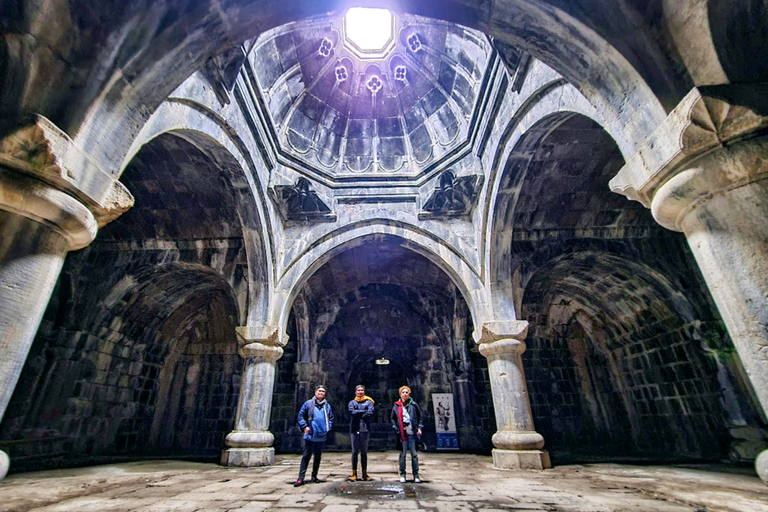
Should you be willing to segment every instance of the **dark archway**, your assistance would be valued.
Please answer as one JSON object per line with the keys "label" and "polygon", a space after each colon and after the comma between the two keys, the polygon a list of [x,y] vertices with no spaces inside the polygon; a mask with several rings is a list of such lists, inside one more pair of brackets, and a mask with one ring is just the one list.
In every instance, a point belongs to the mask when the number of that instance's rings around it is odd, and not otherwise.
{"label": "dark archway", "polygon": [[494,281],[513,299],[520,318],[530,322],[524,359],[536,428],[544,436],[556,462],[625,455],[674,459],[715,459],[723,455],[726,435],[713,360],[699,348],[704,331],[716,325],[716,316],[682,236],[661,230],[642,206],[610,192],[607,184],[624,162],[618,146],[596,122],[579,114],[561,113],[543,119],[520,138],[504,168],[495,211]]}
{"label": "dark archway", "polygon": [[717,460],[723,456],[728,439],[714,363],[701,346],[701,324],[688,300],[672,289],[665,277],[647,266],[605,253],[578,252],[555,260],[535,274],[526,288],[522,309],[532,326],[527,340],[528,350],[524,356],[537,429],[545,436],[554,456],[567,460],[592,460],[608,457],[645,457],[666,460],[704,459]]}
{"label": "dark archway", "polygon": [[[504,166],[498,189],[493,216],[491,255],[491,278],[496,293],[513,303],[519,318],[521,290],[530,274],[526,270],[542,263],[530,259],[541,248],[566,239],[590,239],[617,240],[656,236],[663,232],[654,222],[649,212],[641,205],[611,192],[607,184],[625,162],[616,143],[604,129],[592,119],[572,112],[561,112],[542,119],[520,137]],[[546,252],[541,258],[548,259]]]}
{"label": "dark archway", "polygon": [[216,460],[225,436],[231,429],[237,401],[237,385],[242,363],[237,351],[235,327],[237,309],[231,287],[218,273],[201,265],[175,263],[152,267],[124,278],[103,297],[93,323],[68,337],[63,336],[68,332],[61,328],[59,345],[55,345],[42,334],[35,345],[22,375],[23,393],[14,394],[12,413],[3,424],[3,436],[18,456],[17,469],[24,470],[58,464],[64,459],[70,464],[88,461],[96,457],[141,457],[165,455]]}
{"label": "dark archway", "polygon": [[242,362],[237,350],[234,327],[243,323],[250,306],[249,265],[243,233],[243,197],[231,185],[234,168],[220,169],[213,148],[202,149],[173,134],[160,135],[142,148],[124,173],[124,181],[136,198],[136,207],[103,229],[93,245],[68,257],[53,301],[30,354],[2,429],[2,439],[12,442],[16,470],[54,464],[62,457],[71,463],[97,456],[131,457],[163,454],[216,459],[226,435],[232,428]]}
{"label": "dark archway", "polygon": [[[391,435],[392,430],[390,420],[391,406],[398,398],[398,390],[401,385],[413,385],[413,377],[409,380],[405,375],[414,373],[413,369],[406,370],[403,365],[411,362],[398,359],[387,359],[388,364],[377,364],[378,358],[356,358],[352,367],[345,390],[354,390],[358,384],[364,385],[368,396],[377,397],[374,418],[371,424],[370,450],[382,450],[394,447],[396,439]],[[345,422],[349,421],[348,414],[345,414]]]}
{"label": "dark archway", "polygon": [[[337,435],[329,443],[331,447],[346,449],[348,424],[347,403],[354,395],[354,384],[364,383],[377,403],[377,430],[372,439],[373,446],[384,447],[392,443],[388,415],[400,385],[408,384],[425,412],[425,438],[428,445],[435,445],[430,397],[433,392],[452,392],[462,402],[457,420],[473,449],[480,449],[483,445],[475,440],[479,438],[489,447],[491,431],[482,429],[489,422],[478,410],[490,415],[491,393],[478,397],[476,385],[485,390],[487,375],[475,370],[475,365],[484,365],[484,359],[476,360],[469,352],[472,324],[466,303],[448,275],[424,257],[405,247],[403,240],[393,236],[378,236],[336,254],[312,275],[299,292],[293,307],[289,327],[303,325],[296,329],[298,351],[294,387],[297,393],[295,408],[308,398],[315,385],[322,383],[328,386],[330,400],[337,411]],[[377,367],[375,359],[389,359],[390,365]],[[275,405],[283,400],[276,395]],[[284,448],[294,450],[299,446],[288,446]]]}
{"label": "dark archway", "polygon": [[119,284],[117,288],[124,294],[116,299],[109,315],[122,319],[121,338],[115,342],[120,352],[113,354],[108,373],[134,389],[132,400],[125,404],[127,413],[116,433],[118,453],[204,457],[214,460],[218,457],[224,436],[231,430],[237,401],[239,376],[242,370],[242,361],[237,351],[235,325],[237,310],[231,288],[219,274],[204,266],[176,263],[151,268],[129,278],[131,285]]}

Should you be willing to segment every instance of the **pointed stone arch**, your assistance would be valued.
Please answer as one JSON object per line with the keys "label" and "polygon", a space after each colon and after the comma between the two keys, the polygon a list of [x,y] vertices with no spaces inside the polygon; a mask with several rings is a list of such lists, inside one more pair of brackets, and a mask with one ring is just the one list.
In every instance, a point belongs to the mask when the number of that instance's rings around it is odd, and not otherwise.
{"label": "pointed stone arch", "polygon": [[136,138],[123,164],[123,170],[143,146],[163,135],[172,135],[187,141],[208,157],[218,168],[229,186],[241,222],[249,269],[248,283],[249,287],[248,307],[243,320],[244,325],[263,325],[267,317],[274,278],[272,224],[264,190],[258,178],[260,161],[253,156],[245,141],[231,128],[225,120],[202,105],[191,102],[169,100],[162,105]]}
{"label": "pointed stone arch", "polygon": [[[521,289],[520,276],[516,274],[513,250],[518,204],[528,184],[529,172],[536,161],[547,156],[541,146],[561,128],[567,130],[569,126],[578,123],[604,134],[600,143],[615,147],[614,159],[624,162],[614,140],[602,128],[593,109],[577,98],[571,105],[546,100],[538,102],[528,109],[523,109],[522,119],[512,119],[505,132],[505,144],[500,145],[495,160],[498,164],[491,180],[491,186],[488,196],[489,223],[486,229],[486,263],[488,270],[490,295],[496,315],[518,318],[520,313]],[[554,82],[541,89],[554,89],[571,86]]]}
{"label": "pointed stone arch", "polygon": [[290,311],[296,295],[303,285],[320,267],[336,255],[351,248],[365,243],[373,238],[388,236],[398,238],[404,247],[425,257],[448,275],[456,286],[467,303],[474,324],[477,328],[492,317],[484,286],[479,276],[463,257],[443,241],[416,226],[380,219],[357,223],[332,233],[308,248],[298,256],[287,266],[280,279],[276,288],[274,303],[283,306],[272,308],[271,325],[279,326],[280,334],[284,333]]}

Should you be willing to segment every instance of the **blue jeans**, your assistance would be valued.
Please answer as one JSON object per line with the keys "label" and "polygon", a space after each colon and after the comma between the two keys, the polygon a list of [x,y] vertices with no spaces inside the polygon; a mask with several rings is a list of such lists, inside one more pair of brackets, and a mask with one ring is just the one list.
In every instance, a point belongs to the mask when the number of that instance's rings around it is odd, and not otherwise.
{"label": "blue jeans", "polygon": [[412,464],[412,470],[414,477],[419,474],[418,463],[418,455],[416,449],[418,439],[416,435],[408,435],[407,440],[402,442],[402,451],[399,458],[399,469],[401,475],[406,473],[406,453],[410,451]]}

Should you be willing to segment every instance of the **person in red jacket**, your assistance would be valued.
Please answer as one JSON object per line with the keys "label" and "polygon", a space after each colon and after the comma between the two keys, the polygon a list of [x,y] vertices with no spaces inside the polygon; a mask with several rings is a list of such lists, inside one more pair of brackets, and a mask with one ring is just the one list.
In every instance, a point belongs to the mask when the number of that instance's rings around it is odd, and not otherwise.
{"label": "person in red jacket", "polygon": [[411,389],[407,386],[402,386],[399,390],[400,400],[396,401],[392,409],[391,418],[393,428],[400,437],[402,441],[402,451],[399,459],[400,483],[406,482],[406,454],[410,451],[411,457],[414,483],[420,483],[418,461],[418,455],[416,449],[419,437],[422,433],[423,426],[421,409],[415,401],[410,397]]}

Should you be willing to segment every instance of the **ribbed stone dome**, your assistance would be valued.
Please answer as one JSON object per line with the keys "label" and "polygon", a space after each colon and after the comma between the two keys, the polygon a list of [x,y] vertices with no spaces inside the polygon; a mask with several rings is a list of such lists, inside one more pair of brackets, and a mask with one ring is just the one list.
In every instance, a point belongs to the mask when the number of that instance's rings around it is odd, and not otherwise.
{"label": "ribbed stone dome", "polygon": [[466,142],[471,132],[477,106],[484,93],[486,72],[494,56],[490,42],[480,33],[457,25],[411,16],[395,16],[394,21],[394,44],[382,57],[370,59],[360,58],[344,38],[342,15],[285,25],[263,35],[256,42],[252,59],[259,95],[269,115],[275,138],[282,152],[326,176],[344,179],[403,176],[415,177]]}

